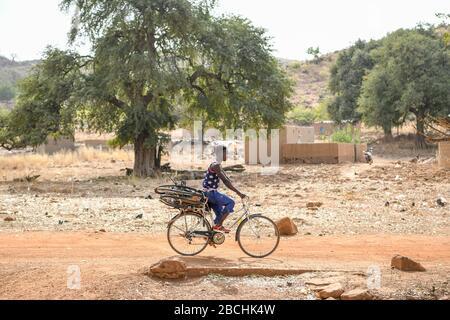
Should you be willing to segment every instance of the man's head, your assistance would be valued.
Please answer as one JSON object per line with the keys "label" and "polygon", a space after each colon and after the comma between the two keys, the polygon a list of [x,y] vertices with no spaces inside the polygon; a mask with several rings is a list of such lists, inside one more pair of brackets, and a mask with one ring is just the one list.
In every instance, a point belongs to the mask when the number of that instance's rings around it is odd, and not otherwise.
{"label": "man's head", "polygon": [[226,162],[227,160],[227,147],[225,146],[220,145],[215,147],[214,152],[216,159],[216,161],[220,163],[222,162]]}

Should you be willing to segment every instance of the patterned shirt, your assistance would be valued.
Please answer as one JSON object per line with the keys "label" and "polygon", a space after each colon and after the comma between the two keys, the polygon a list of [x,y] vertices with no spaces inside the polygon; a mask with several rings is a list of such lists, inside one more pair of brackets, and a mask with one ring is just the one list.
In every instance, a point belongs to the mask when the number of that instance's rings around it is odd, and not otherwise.
{"label": "patterned shirt", "polygon": [[216,163],[212,163],[209,167],[205,175],[203,182],[203,187],[205,191],[209,191],[216,190],[219,188],[220,180],[217,174],[212,168],[214,166],[218,164]]}

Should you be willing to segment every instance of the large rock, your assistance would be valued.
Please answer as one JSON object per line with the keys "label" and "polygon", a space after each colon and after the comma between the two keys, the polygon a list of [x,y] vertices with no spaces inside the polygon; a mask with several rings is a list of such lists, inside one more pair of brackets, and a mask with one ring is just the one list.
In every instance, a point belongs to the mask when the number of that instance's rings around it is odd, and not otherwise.
{"label": "large rock", "polygon": [[320,279],[315,278],[317,279],[312,279],[305,282],[305,284],[309,285],[313,285],[319,287],[324,287],[329,285],[333,283],[332,282],[330,279],[324,279],[318,278]]}
{"label": "large rock", "polygon": [[423,272],[427,270],[421,265],[421,264],[414,261],[407,257],[402,256],[400,255],[396,255],[396,256],[392,258],[391,265],[392,269],[397,269],[402,271],[415,272]]}
{"label": "large rock", "polygon": [[280,220],[276,223],[276,224],[279,230],[281,236],[292,236],[297,234],[298,233],[298,229],[296,225],[291,218],[284,218]]}
{"label": "large rock", "polygon": [[374,298],[373,297],[369,292],[368,290],[360,289],[355,289],[344,293],[341,296],[341,300],[371,300]]}
{"label": "large rock", "polygon": [[338,299],[344,293],[344,289],[342,285],[339,283],[335,283],[323,288],[324,289],[318,292],[318,296],[322,299],[326,299],[331,298]]}
{"label": "large rock", "polygon": [[184,279],[187,275],[187,268],[186,264],[182,261],[177,259],[167,259],[159,262],[150,267],[149,275],[152,276],[164,279]]}

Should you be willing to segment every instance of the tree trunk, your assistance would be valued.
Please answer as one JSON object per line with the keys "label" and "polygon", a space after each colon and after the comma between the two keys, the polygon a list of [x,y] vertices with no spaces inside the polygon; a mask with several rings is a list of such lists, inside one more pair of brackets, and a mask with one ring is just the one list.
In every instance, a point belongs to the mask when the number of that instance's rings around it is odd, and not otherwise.
{"label": "tree trunk", "polygon": [[137,177],[149,177],[154,176],[155,173],[156,147],[148,148],[145,144],[145,142],[150,135],[147,133],[141,133],[137,138],[134,144],[135,155],[134,168],[134,175]]}
{"label": "tree trunk", "polygon": [[393,140],[392,127],[388,126],[384,127],[383,126],[384,136],[384,140],[387,141],[391,141]]}
{"label": "tree trunk", "polygon": [[424,115],[418,115],[417,117],[416,115],[417,121],[417,125],[416,123],[417,129],[417,133],[416,144],[418,148],[426,148],[427,146],[425,140],[425,130]]}

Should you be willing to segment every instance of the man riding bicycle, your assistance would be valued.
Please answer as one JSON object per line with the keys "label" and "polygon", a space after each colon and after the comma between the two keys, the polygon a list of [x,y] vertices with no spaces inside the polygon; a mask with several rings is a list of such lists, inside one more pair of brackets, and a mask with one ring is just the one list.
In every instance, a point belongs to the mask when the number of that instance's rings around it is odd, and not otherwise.
{"label": "man riding bicycle", "polygon": [[221,166],[221,163],[227,161],[227,148],[224,146],[219,146],[215,148],[215,152],[216,161],[210,164],[203,180],[203,190],[205,195],[208,199],[208,204],[215,213],[216,217],[214,221],[215,225],[213,230],[227,233],[231,232],[223,226],[224,221],[228,218],[229,214],[234,213],[235,201],[226,195],[219,192],[220,179],[224,184],[224,185],[234,192],[243,199],[247,197],[247,196],[234,187],[231,181],[227,176]]}

